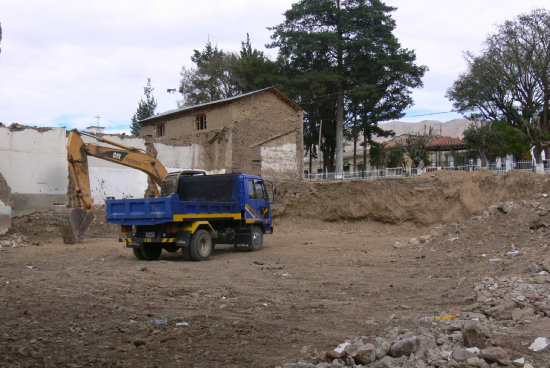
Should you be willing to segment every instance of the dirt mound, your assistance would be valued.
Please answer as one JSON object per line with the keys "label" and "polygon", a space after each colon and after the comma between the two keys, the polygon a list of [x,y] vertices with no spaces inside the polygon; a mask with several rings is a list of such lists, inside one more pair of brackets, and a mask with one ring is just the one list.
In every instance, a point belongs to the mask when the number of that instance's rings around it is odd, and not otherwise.
{"label": "dirt mound", "polygon": [[[58,212],[55,210],[44,210],[24,214],[12,217],[12,224],[10,229],[5,236],[0,236],[0,240],[9,240],[11,244],[18,244],[13,246],[39,245],[61,240],[61,234],[58,225]],[[86,233],[86,237],[90,238],[95,237],[116,237],[120,234],[120,229],[119,225],[107,223],[105,217],[105,207],[100,205],[96,206],[93,206],[94,219],[90,225]]]}
{"label": "dirt mound", "polygon": [[471,173],[459,171],[441,171],[410,178],[317,182],[283,182],[278,184],[278,196],[274,208],[274,217],[309,218],[316,218],[326,221],[353,220],[369,220],[395,224],[409,222],[423,226],[441,223],[463,222],[473,215],[478,215],[491,205],[500,202],[528,198],[534,194],[550,191],[550,175],[539,175],[528,172],[513,172],[499,176],[489,171]]}
{"label": "dirt mound", "polygon": [[[303,349],[301,362],[284,364],[283,368],[323,368],[329,366],[354,367],[361,363],[371,366],[398,367],[487,366],[492,362],[498,361],[503,365],[511,365],[512,360],[530,362],[524,366],[546,367],[550,359],[550,349],[542,347],[540,352],[534,348],[536,340],[550,343],[550,300],[548,293],[550,282],[550,246],[549,242],[550,222],[550,194],[540,193],[518,201],[507,201],[490,206],[478,216],[473,216],[459,224],[447,224],[433,227],[430,234],[395,243],[386,252],[399,251],[399,257],[409,258],[409,263],[415,263],[423,283],[434,277],[442,283],[445,278],[452,281],[447,287],[433,284],[422,293],[423,299],[433,295],[442,295],[435,304],[428,302],[421,308],[421,314],[408,316],[409,312],[400,313],[400,309],[415,310],[419,306],[397,305],[394,321],[382,331],[364,330],[371,335],[359,337],[349,336],[346,342],[337,346],[342,341],[334,341],[333,350],[317,352],[322,346],[314,345],[315,351]],[[413,349],[403,356],[394,354],[393,348],[410,339],[414,340]],[[515,175],[507,178],[511,194],[526,183]],[[344,224],[340,230],[343,234],[351,223]],[[499,353],[500,360],[494,359],[494,351]],[[334,231],[335,224],[330,223],[329,228]],[[425,311],[434,310],[432,316]],[[470,364],[464,365],[467,359]]]}

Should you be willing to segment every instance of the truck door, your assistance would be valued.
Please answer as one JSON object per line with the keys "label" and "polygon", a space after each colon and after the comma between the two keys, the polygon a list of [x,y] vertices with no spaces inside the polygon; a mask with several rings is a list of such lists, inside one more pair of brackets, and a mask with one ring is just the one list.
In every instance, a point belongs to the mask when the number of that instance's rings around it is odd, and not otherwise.
{"label": "truck door", "polygon": [[261,220],[266,226],[266,231],[269,231],[271,220],[271,210],[267,193],[264,182],[262,180],[249,178],[247,183],[248,191],[248,198],[246,206],[247,221],[252,219]]}

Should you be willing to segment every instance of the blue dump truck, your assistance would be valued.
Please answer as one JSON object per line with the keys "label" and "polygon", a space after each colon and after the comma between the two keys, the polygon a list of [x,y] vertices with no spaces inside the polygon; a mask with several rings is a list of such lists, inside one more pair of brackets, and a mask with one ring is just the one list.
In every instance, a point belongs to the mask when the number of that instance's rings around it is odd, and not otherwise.
{"label": "blue dump truck", "polygon": [[[266,182],[261,177],[239,173],[216,175],[205,175],[195,172],[169,173],[162,182],[161,196],[157,198],[121,199],[107,198],[106,203],[106,218],[108,222],[120,224],[123,235],[118,241],[125,242],[127,247],[132,248],[135,257],[141,260],[155,260],[159,258],[163,249],[169,252],[175,252],[181,249],[185,259],[196,261],[208,260],[216,244],[234,244],[235,248],[256,251],[262,248],[264,234],[273,232],[271,217],[271,203]],[[270,183],[271,199],[276,193],[274,186]]]}

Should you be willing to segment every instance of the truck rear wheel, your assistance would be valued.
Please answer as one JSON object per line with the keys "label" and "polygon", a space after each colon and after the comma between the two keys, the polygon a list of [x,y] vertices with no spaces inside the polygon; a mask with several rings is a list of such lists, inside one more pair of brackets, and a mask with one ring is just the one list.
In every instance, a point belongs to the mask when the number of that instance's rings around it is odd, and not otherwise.
{"label": "truck rear wheel", "polygon": [[186,260],[192,260],[189,249],[189,247],[182,247],[181,250],[182,250],[183,258]]}
{"label": "truck rear wheel", "polygon": [[144,257],[142,253],[141,254],[141,249],[137,248],[132,248],[134,256],[139,260],[144,260]]}
{"label": "truck rear wheel", "polygon": [[150,261],[157,260],[160,256],[162,251],[162,247],[158,244],[154,243],[144,243],[142,248],[141,251],[141,255],[142,253],[144,259]]}
{"label": "truck rear wheel", "polygon": [[192,261],[203,261],[207,260],[210,255],[212,251],[212,240],[209,232],[202,229],[198,229],[191,237],[189,247],[189,251]]}

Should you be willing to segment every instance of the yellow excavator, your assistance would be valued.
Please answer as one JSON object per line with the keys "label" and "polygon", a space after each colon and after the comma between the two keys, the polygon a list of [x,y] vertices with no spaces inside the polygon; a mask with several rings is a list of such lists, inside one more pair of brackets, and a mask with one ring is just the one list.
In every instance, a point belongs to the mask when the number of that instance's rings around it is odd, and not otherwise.
{"label": "yellow excavator", "polygon": [[[67,157],[71,184],[69,191],[73,198],[70,204],[78,206],[60,212],[59,219],[59,225],[64,243],[71,244],[82,241],[85,232],[93,220],[94,216],[92,212],[92,200],[87,157],[91,156],[140,170],[146,173],[156,185],[154,185],[154,191],[157,198],[161,195],[157,185],[161,187],[164,179],[169,176],[165,167],[154,157],[140,149],[123,145],[119,143],[85,132],[80,132],[75,129],[69,133],[67,144]],[[99,142],[108,144],[114,147],[107,147],[95,144],[82,142],[82,135],[93,138]]]}

